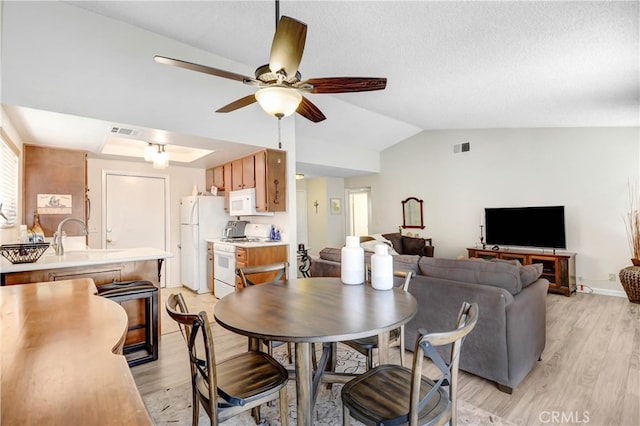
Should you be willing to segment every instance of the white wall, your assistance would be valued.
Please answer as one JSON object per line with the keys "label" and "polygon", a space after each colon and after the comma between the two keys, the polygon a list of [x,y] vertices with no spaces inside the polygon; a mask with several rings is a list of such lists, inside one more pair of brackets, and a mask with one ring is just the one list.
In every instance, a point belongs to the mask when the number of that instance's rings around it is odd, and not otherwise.
{"label": "white wall", "polygon": [[[305,179],[307,194],[308,243],[309,254],[313,255],[317,255],[322,248],[329,247],[342,247],[345,243],[345,203],[344,178],[322,177],[319,178]],[[330,198],[337,198],[341,200],[342,206],[342,210],[340,214],[331,214],[330,209]],[[318,204],[317,209],[315,205],[316,201]]]}
{"label": "white wall", "polygon": [[[466,248],[474,246],[480,239],[480,216],[485,207],[564,205],[568,251],[577,252],[576,262],[578,282],[610,295],[623,291],[618,279],[614,282],[609,281],[609,274],[618,274],[619,270],[630,264],[630,253],[622,218],[627,206],[628,181],[638,182],[640,166],[640,133],[638,128],[564,128],[560,129],[517,129],[426,131],[390,148],[381,154],[381,174],[347,179],[345,187],[372,186],[373,233],[393,232],[402,222],[401,200],[413,195],[424,200],[424,217],[426,228],[419,233],[433,238],[437,257],[453,258],[467,254]],[[471,152],[453,154],[453,144],[470,141]]]}

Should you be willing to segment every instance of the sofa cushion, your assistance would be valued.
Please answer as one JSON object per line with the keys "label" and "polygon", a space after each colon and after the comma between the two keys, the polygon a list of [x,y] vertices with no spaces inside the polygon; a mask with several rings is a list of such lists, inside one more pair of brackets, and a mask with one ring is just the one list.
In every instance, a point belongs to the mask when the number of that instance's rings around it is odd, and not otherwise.
{"label": "sofa cushion", "polygon": [[511,260],[494,258],[494,259],[489,260],[493,262],[506,263],[516,265],[519,269],[522,288],[525,288],[537,280],[542,274],[542,264],[522,265],[519,260],[513,259]]}
{"label": "sofa cushion", "polygon": [[522,289],[519,267],[510,263],[502,262],[493,262],[481,260],[470,260],[466,259],[458,260],[436,258],[422,257],[418,262],[420,273],[424,275],[433,277],[479,284],[502,288],[508,291],[513,295],[518,294]]}
{"label": "sofa cushion", "polygon": [[420,256],[416,255],[398,255],[393,257],[393,267],[394,271],[402,271],[406,272],[411,271],[415,274],[419,272],[418,263]]}
{"label": "sofa cushion", "polygon": [[341,248],[328,248],[330,247],[322,249],[319,253],[320,258],[325,260],[337,262],[341,262]]}
{"label": "sofa cushion", "polygon": [[520,277],[522,285],[522,288],[525,288],[534,282],[539,279],[542,274],[543,270],[543,265],[538,263],[538,264],[525,265],[520,267]]}
{"label": "sofa cushion", "polygon": [[402,237],[400,233],[389,233],[387,234],[382,234],[382,236],[391,242],[396,252],[400,254],[403,254]]}
{"label": "sofa cushion", "polygon": [[409,255],[424,255],[424,247],[427,241],[423,238],[417,238],[405,236],[401,236],[402,244],[402,253]]}

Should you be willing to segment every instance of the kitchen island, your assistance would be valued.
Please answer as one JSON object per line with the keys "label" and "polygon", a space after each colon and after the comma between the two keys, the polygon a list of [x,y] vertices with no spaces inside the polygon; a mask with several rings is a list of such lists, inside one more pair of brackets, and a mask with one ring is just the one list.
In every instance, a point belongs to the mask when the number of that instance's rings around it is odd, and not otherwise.
{"label": "kitchen island", "polygon": [[[167,258],[172,257],[171,253],[152,248],[112,249],[93,249],[70,251],[61,256],[56,256],[51,248],[36,262],[31,263],[13,264],[3,258],[0,264],[0,288],[17,286],[29,283],[47,282],[49,286],[55,287],[61,281],[90,278],[98,290],[103,285],[115,282],[138,281],[148,281],[156,287],[160,286],[161,273],[163,261]],[[131,365],[157,359],[157,349],[161,332],[161,327],[158,303],[158,297],[132,299],[119,301],[126,312],[129,322],[129,329],[126,335],[124,351]]]}
{"label": "kitchen island", "polygon": [[32,263],[12,264],[4,258],[0,258],[0,286],[37,282],[56,281],[68,279],[88,277],[93,279],[97,286],[115,281],[142,280],[150,281],[159,287],[163,260],[172,257],[172,253],[152,248],[110,249],[92,249],[68,251],[63,256],[56,256],[50,247],[37,262]]}
{"label": "kitchen island", "polygon": [[53,284],[49,282],[10,286],[0,288],[2,316],[1,331],[1,394],[0,425],[152,425],[151,421],[122,352],[127,325],[127,314],[117,303],[96,295],[96,287],[89,278],[59,281]]}

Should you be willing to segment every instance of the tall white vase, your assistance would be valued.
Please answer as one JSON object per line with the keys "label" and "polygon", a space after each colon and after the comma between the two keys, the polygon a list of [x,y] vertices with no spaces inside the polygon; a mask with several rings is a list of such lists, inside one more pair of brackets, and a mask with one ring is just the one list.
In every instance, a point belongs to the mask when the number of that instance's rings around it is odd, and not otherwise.
{"label": "tall white vase", "polygon": [[375,252],[371,257],[371,283],[373,288],[379,290],[388,290],[393,288],[393,262],[392,257],[389,253],[387,244],[375,244]]}
{"label": "tall white vase", "polygon": [[341,249],[341,279],[343,283],[352,285],[361,284],[364,282],[364,249],[359,244],[359,237],[355,236],[346,236],[346,246]]}

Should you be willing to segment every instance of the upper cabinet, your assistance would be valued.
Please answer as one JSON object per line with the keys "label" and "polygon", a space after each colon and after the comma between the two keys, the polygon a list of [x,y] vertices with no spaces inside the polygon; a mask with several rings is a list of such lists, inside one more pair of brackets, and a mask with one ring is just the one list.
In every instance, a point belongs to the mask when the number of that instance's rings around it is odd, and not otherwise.
{"label": "upper cabinet", "polygon": [[206,171],[206,183],[208,188],[212,185],[225,192],[225,208],[228,208],[229,191],[252,188],[256,188],[256,210],[260,212],[267,212],[286,211],[286,151],[271,149],[265,149],[254,154],[234,160],[223,165],[217,166]]}
{"label": "upper cabinet", "polygon": [[256,210],[262,212],[267,212],[286,211],[286,152],[278,150],[268,149],[254,154],[256,198]]}
{"label": "upper cabinet", "polygon": [[[52,237],[60,221],[68,217],[75,217],[86,221],[89,215],[87,177],[86,152],[66,149],[60,149],[31,145],[24,145],[23,216],[23,223],[32,228],[34,212],[38,211],[38,198],[41,198],[40,215],[40,222],[46,237]],[[70,235],[82,235],[81,227],[69,226],[65,231]],[[70,206],[65,200],[70,200]],[[46,204],[45,199],[49,200]]]}
{"label": "upper cabinet", "polygon": [[231,184],[231,189],[236,190],[254,188],[256,184],[254,165],[254,154],[231,162],[232,177]]}

